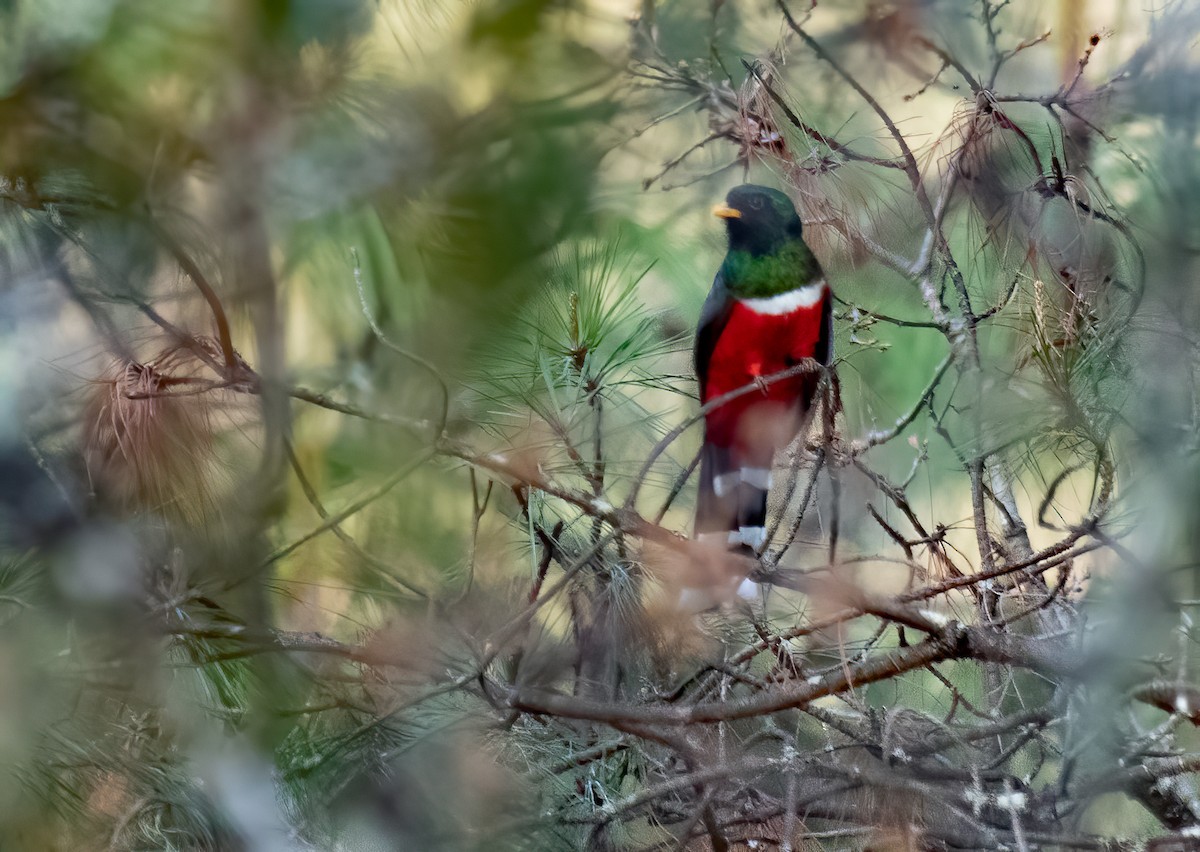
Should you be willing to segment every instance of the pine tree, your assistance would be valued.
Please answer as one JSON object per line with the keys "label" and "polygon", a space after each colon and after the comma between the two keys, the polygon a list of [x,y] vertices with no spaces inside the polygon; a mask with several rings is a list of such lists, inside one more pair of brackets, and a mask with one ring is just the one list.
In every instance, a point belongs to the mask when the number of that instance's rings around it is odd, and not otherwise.
{"label": "pine tree", "polygon": [[[1196,9],[1114,10],[1072,0],[1036,9],[1000,2],[631,4],[623,21],[605,3],[399,2],[180,4],[116,0],[94,4],[19,3],[0,12],[8,63],[0,71],[0,346],[0,670],[0,847],[19,849],[908,849],[1189,848],[1200,820],[1194,796],[1200,699],[1192,662],[1197,442],[1195,247]],[[761,555],[703,547],[691,539],[704,415],[690,362],[695,321],[725,246],[708,209],[743,181],[786,193],[836,297],[832,365],[820,365],[809,426],[776,458]],[[724,593],[731,575],[762,585],[755,602]],[[705,607],[680,606],[686,591],[705,591]]]}

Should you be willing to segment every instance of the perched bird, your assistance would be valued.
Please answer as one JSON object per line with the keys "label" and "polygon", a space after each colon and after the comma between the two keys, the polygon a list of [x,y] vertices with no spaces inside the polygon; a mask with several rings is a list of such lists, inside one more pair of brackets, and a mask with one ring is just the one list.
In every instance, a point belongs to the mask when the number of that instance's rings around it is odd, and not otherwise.
{"label": "perched bird", "polygon": [[719,535],[721,544],[755,555],[765,544],[765,523],[773,454],[791,441],[806,422],[821,377],[814,371],[767,384],[763,378],[810,358],[829,365],[832,355],[832,297],[818,262],[802,238],[802,224],[790,199],[779,190],[750,184],[735,187],[712,213],[726,221],[729,248],[701,312],[694,353],[702,404],[757,381],[761,386],[706,413],[695,530],[700,540]]}

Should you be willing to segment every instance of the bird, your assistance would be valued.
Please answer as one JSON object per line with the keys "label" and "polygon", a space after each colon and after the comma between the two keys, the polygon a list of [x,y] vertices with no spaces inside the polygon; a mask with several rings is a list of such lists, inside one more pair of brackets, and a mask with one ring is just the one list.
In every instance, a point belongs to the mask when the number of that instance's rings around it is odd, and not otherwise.
{"label": "bird", "polygon": [[803,239],[802,223],[790,198],[778,189],[745,183],[732,189],[711,212],[725,222],[729,247],[701,311],[693,355],[702,405],[755,382],[760,387],[705,412],[695,526],[696,539],[756,558],[765,545],[767,504],[774,453],[789,444],[807,423],[821,379],[817,370],[768,383],[763,379],[809,358],[828,366],[833,356],[832,293],[816,257]]}

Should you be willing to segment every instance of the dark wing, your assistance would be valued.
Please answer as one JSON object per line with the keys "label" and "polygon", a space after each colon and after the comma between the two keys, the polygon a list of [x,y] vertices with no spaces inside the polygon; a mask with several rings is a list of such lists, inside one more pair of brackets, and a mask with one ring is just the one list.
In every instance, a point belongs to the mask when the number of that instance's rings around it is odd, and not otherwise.
{"label": "dark wing", "polygon": [[814,352],[814,358],[824,365],[829,365],[833,359],[833,318],[832,307],[833,299],[831,290],[827,286],[822,302],[821,331]]}
{"label": "dark wing", "polygon": [[700,391],[701,403],[704,399],[709,364],[718,340],[725,327],[732,312],[735,301],[725,285],[722,274],[718,271],[710,291],[702,307],[694,345],[694,360]]}

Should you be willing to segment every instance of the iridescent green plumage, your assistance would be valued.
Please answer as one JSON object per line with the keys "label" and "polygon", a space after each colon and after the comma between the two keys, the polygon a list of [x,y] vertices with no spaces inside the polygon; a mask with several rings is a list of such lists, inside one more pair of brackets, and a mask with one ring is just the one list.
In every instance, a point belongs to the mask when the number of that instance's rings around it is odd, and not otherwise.
{"label": "iridescent green plumage", "polygon": [[822,276],[819,264],[805,243],[798,237],[787,241],[768,254],[755,255],[749,250],[730,249],[720,269],[726,286],[733,295],[742,298],[756,298],[773,296],[811,283]]}

